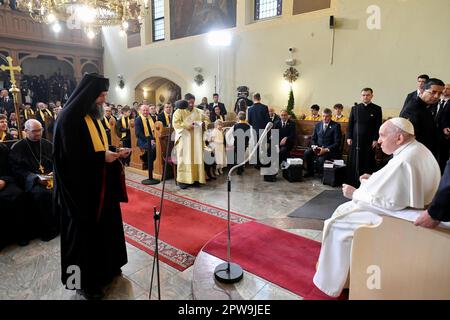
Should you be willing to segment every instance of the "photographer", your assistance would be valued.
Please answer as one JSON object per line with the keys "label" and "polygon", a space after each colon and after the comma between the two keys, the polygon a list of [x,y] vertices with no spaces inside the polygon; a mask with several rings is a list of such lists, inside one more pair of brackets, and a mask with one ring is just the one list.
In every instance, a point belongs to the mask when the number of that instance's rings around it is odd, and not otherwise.
{"label": "photographer", "polygon": [[248,100],[249,92],[249,88],[245,86],[241,86],[239,87],[238,88],[238,98],[235,104],[234,112],[235,112],[237,116],[240,111],[246,112],[247,108],[253,105],[253,101],[249,99]]}

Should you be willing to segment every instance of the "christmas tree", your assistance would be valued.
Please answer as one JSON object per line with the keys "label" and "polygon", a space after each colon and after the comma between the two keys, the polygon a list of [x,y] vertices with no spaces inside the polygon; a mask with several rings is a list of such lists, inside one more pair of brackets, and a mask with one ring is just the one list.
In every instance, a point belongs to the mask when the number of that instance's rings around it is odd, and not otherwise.
{"label": "christmas tree", "polygon": [[294,112],[294,96],[292,88],[290,90],[288,103],[286,108],[288,113],[289,114],[291,119],[296,119],[296,116]]}

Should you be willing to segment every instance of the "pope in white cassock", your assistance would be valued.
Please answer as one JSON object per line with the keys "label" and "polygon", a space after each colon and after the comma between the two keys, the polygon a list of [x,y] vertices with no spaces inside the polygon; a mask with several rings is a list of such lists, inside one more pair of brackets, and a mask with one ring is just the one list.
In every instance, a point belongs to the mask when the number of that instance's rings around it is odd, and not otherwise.
{"label": "pope in white cassock", "polygon": [[344,196],[352,200],[343,204],[336,209],[331,218],[325,221],[323,233],[322,245],[317,268],[313,281],[318,288],[329,296],[336,297],[340,295],[348,279],[350,264],[352,243],[354,231],[362,225],[375,225],[381,223],[383,214],[413,221],[420,213],[420,209],[424,209],[426,205],[430,204],[438,188],[441,175],[438,164],[431,152],[414,138],[414,128],[409,120],[401,118],[394,118],[385,122],[381,127],[378,141],[384,153],[394,156],[385,167],[371,175],[364,175],[360,177],[361,185],[358,189],[344,184],[343,189]]}

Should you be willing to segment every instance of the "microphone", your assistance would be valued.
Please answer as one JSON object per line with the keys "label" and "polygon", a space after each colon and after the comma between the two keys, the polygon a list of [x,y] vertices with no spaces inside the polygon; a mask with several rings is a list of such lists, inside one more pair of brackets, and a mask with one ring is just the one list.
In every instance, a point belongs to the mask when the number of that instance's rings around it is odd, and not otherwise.
{"label": "microphone", "polygon": [[272,128],[273,127],[273,123],[272,122],[268,122],[264,130],[264,131],[260,137],[259,140],[253,149],[245,160],[241,163],[234,166],[229,170],[228,175],[228,180],[230,180],[231,175],[234,170],[244,165],[252,158],[254,154],[258,149],[267,135],[268,133]]}

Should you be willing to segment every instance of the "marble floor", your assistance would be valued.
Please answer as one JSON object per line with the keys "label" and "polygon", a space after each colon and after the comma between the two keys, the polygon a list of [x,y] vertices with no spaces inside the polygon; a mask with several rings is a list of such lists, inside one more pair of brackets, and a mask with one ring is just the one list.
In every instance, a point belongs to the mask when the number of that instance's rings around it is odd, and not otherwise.
{"label": "marble floor", "polygon": [[[264,182],[258,171],[247,167],[245,175],[233,177],[231,201],[231,210],[254,218],[262,222],[317,241],[321,239],[322,222],[316,220],[289,218],[288,214],[321,192],[332,188],[322,185],[319,179],[311,179],[298,183],[290,183],[279,176],[276,183]],[[65,290],[60,281],[59,237],[49,242],[34,240],[27,247],[10,246],[0,251],[0,299],[29,300],[81,300],[82,298],[73,291]],[[114,281],[106,290],[105,299],[132,299],[145,300],[149,298],[150,281],[153,259],[149,254],[127,243],[128,263],[122,269],[123,274]],[[166,264],[161,263],[161,285],[162,299],[170,299],[187,300],[192,299],[192,282],[193,266],[181,272]],[[226,177],[222,176],[200,188],[178,189],[173,180],[167,181],[166,187],[167,191],[225,209],[227,205]],[[252,281],[246,283],[246,290],[252,293],[246,296],[250,299],[300,299],[302,298],[251,274]],[[127,179],[139,181],[145,178],[134,171],[127,170]],[[157,297],[155,285],[151,299]]]}

